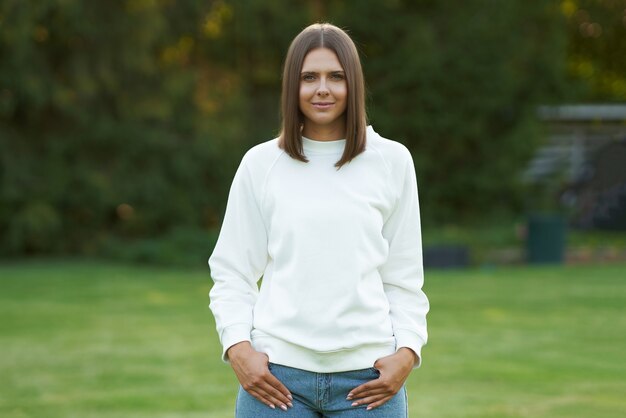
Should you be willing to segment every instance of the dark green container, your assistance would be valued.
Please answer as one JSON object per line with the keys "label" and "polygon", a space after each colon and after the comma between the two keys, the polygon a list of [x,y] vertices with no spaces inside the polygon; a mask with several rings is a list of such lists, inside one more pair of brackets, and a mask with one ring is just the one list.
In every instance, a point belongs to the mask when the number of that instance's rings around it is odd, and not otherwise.
{"label": "dark green container", "polygon": [[562,216],[557,215],[539,214],[529,215],[528,224],[527,255],[528,262],[532,264],[559,264],[563,262],[564,258],[566,242],[566,223]]}

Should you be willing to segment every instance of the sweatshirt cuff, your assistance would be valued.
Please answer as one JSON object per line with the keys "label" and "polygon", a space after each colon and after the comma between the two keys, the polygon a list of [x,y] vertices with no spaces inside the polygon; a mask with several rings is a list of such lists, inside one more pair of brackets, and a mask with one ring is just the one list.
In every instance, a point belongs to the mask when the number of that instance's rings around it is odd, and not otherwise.
{"label": "sweatshirt cuff", "polygon": [[421,350],[425,343],[423,339],[419,335],[412,331],[403,329],[401,329],[394,332],[396,340],[396,351],[403,347],[406,347],[412,350],[418,357],[417,361],[413,368],[419,368],[422,363],[422,359]]}
{"label": "sweatshirt cuff", "polygon": [[222,360],[228,364],[229,360],[226,353],[229,348],[238,343],[244,341],[251,341],[251,329],[250,325],[246,324],[236,324],[228,327],[223,330],[221,340],[223,348],[222,356]]}

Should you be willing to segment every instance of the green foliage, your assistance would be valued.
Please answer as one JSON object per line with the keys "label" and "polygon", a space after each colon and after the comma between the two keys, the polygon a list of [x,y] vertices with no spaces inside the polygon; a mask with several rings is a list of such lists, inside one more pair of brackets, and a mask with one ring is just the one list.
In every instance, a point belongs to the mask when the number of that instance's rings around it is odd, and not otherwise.
{"label": "green foliage", "polygon": [[126,240],[115,237],[108,238],[99,245],[101,253],[104,257],[131,262],[145,263],[155,265],[199,266],[207,264],[207,256],[217,241],[217,230],[212,230],[209,234],[190,228],[174,228],[170,231],[158,237],[150,238]]}
{"label": "green foliage", "polygon": [[[405,143],[413,153],[419,178],[423,217],[428,224],[473,221],[487,215],[512,216],[523,210],[519,173],[542,134],[534,117],[534,106],[562,98],[579,97],[602,98],[609,91],[600,86],[614,86],[612,98],[618,98],[623,72],[623,29],[615,16],[617,2],[581,2],[588,14],[580,12],[578,2],[473,0],[469,1],[337,0],[294,2],[258,0],[210,0],[87,2],[69,0],[6,0],[0,3],[0,253],[5,255],[25,253],[112,253],[107,243],[129,244],[130,254],[139,242],[168,242],[176,230],[217,231],[232,177],[242,154],[253,145],[277,135],[281,65],[292,37],[312,21],[328,21],[347,28],[360,47],[369,90],[370,120],[381,134]],[[603,35],[580,38],[580,24],[602,22]],[[157,258],[161,252],[142,244],[139,258]],[[593,82],[579,83],[581,71],[593,67]],[[596,86],[584,97],[586,85]]]}
{"label": "green foliage", "polygon": [[624,102],[626,97],[626,3],[622,0],[561,0],[561,8],[567,19],[567,28],[569,41],[568,48],[567,76],[576,82],[576,88],[572,93],[575,99],[580,100]]}
{"label": "green foliage", "polygon": [[2,163],[0,201],[0,252],[7,254],[30,252],[67,252],[94,253],[107,238],[147,239],[169,233],[172,228],[187,226],[207,231],[218,226],[219,216],[241,145],[232,148],[244,130],[236,121],[242,102],[239,90],[227,86],[233,83],[227,69],[208,61],[204,53],[209,40],[203,28],[214,5],[192,0],[175,4],[168,2],[93,2],[87,6],[80,2],[62,2],[54,0],[22,1],[3,1],[0,10],[3,31],[0,35],[0,158]]}

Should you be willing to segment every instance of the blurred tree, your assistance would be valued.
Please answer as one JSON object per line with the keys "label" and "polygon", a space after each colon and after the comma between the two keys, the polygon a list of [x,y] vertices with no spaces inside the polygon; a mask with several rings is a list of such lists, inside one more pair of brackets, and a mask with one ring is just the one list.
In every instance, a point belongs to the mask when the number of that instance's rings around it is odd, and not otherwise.
{"label": "blurred tree", "polygon": [[561,7],[563,14],[567,17],[568,43],[567,75],[577,82],[574,94],[574,98],[581,101],[626,101],[626,0],[561,0]]}
{"label": "blurred tree", "polygon": [[158,1],[90,2],[51,0],[7,0],[0,4],[0,147],[2,160],[0,203],[0,247],[4,253],[43,251],[94,252],[102,240],[110,236],[141,237],[163,234],[174,226],[217,227],[219,210],[231,176],[230,168],[238,155],[232,150],[242,147],[236,142],[244,135],[244,127],[237,123],[237,115],[244,102],[228,63],[214,61],[202,51],[204,45],[219,40],[230,17],[225,2],[183,1]]}
{"label": "blurred tree", "polygon": [[110,243],[172,235],[176,244],[185,241],[181,229],[215,230],[220,224],[230,181],[244,151],[276,135],[279,121],[280,74],[284,55],[293,36],[312,21],[328,21],[349,29],[361,50],[369,91],[370,119],[379,132],[406,144],[415,156],[425,220],[459,222],[519,210],[522,190],[517,183],[518,173],[540,137],[534,117],[535,105],[564,98],[622,99],[625,70],[623,1],[475,0],[460,2],[449,0],[309,0],[298,2],[275,0],[137,0],[84,2],[77,0],[5,0],[0,5],[0,251],[5,254],[37,252],[96,252]]}

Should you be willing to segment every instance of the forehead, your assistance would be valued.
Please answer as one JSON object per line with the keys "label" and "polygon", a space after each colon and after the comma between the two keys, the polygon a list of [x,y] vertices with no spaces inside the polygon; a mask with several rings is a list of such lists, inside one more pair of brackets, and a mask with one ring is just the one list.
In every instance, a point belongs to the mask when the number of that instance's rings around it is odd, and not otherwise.
{"label": "forehead", "polygon": [[343,71],[343,67],[341,65],[335,52],[327,48],[315,48],[307,53],[303,62],[302,71],[305,72],[338,71]]}

